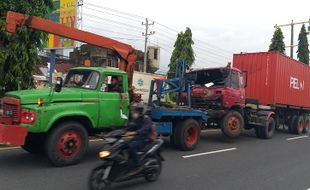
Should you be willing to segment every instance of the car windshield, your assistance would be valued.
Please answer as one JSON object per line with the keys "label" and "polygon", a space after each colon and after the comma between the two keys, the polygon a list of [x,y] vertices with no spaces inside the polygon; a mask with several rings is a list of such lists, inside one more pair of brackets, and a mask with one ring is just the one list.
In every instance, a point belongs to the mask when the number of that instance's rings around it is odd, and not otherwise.
{"label": "car windshield", "polygon": [[89,70],[71,70],[66,77],[64,84],[65,87],[77,88],[96,89],[99,79],[99,75],[97,72]]}
{"label": "car windshield", "polygon": [[185,77],[193,79],[196,79],[191,81],[193,81],[193,87],[214,87],[223,86],[225,85],[227,80],[226,80],[229,74],[229,72],[227,69],[223,68],[219,69],[212,69],[196,71],[191,72],[186,74],[187,76]]}

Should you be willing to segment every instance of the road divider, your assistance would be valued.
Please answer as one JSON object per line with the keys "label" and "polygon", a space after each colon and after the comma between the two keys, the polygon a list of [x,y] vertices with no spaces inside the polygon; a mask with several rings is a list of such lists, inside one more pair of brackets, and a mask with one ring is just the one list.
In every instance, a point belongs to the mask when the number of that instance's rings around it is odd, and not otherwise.
{"label": "road divider", "polygon": [[288,141],[301,139],[310,137],[306,135],[302,136],[301,136],[289,138],[285,139]]}
{"label": "road divider", "polygon": [[201,156],[213,154],[225,152],[237,150],[238,149],[234,147],[234,148],[223,149],[214,151],[207,152],[195,154],[182,156],[182,157],[186,159],[187,158],[189,158]]}

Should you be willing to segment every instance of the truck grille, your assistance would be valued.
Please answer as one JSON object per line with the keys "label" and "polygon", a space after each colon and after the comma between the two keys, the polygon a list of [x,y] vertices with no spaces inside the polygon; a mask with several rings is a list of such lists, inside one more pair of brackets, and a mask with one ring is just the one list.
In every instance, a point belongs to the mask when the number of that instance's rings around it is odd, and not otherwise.
{"label": "truck grille", "polygon": [[208,109],[219,109],[221,107],[221,103],[217,101],[213,100],[209,100],[204,98],[192,98],[192,107],[195,108],[207,110]]}
{"label": "truck grille", "polygon": [[11,98],[6,98],[6,96],[3,100],[3,115],[7,117],[12,117],[14,122],[19,122],[20,118],[20,108],[19,99]]}

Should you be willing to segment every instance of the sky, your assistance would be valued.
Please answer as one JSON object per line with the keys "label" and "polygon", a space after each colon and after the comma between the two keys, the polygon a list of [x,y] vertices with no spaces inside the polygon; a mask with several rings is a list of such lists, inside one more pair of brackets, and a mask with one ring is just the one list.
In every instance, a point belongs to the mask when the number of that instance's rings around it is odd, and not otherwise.
{"label": "sky", "polygon": [[[144,50],[144,43],[142,33],[145,27],[140,23],[147,18],[155,23],[150,26],[150,30],[156,33],[150,36],[149,41],[149,45],[157,45],[161,47],[161,69],[166,71],[176,37],[178,32],[183,31],[188,27],[191,28],[193,34],[195,55],[196,55],[195,67],[199,68],[204,67],[214,67],[227,65],[227,62],[232,61],[233,53],[267,51],[274,31],[275,24],[286,24],[291,23],[292,19],[297,22],[309,21],[310,17],[310,0],[304,0],[287,1],[269,0],[252,1],[248,0],[220,0],[212,1],[206,0],[202,1],[194,0],[190,1],[180,0],[158,0],[154,1],[140,0],[84,0],[84,4],[82,7],[82,29],[98,33],[110,37],[116,38],[119,40],[132,45],[137,49]],[[284,34],[286,46],[290,44],[290,27],[283,27],[282,30]],[[301,25],[295,25],[295,29],[294,44],[297,44],[298,35]],[[287,49],[287,56],[289,53],[289,49]],[[297,48],[293,50],[296,52]]]}

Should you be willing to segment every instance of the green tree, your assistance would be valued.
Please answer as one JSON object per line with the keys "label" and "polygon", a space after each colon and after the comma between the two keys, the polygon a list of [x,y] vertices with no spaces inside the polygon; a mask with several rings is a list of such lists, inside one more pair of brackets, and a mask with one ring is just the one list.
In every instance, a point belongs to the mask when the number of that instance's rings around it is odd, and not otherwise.
{"label": "green tree", "polygon": [[298,44],[297,56],[299,61],[303,62],[305,64],[309,65],[309,46],[308,42],[306,29],[304,24],[303,24],[300,31],[298,41],[299,41]]}
{"label": "green tree", "polygon": [[284,38],[282,31],[278,26],[275,30],[274,35],[273,33],[273,38],[271,39],[271,43],[269,47],[269,51],[278,51],[284,54],[285,54],[285,45],[283,40]]}
{"label": "green tree", "polygon": [[33,82],[32,73],[36,64],[39,60],[38,51],[43,48],[43,42],[48,38],[46,33],[30,29],[25,26],[18,28],[16,34],[10,34],[5,31],[5,22],[6,14],[9,10],[27,14],[46,18],[49,12],[53,7],[53,0],[34,0],[28,1],[6,0],[1,0],[0,3],[0,96],[2,96],[6,91],[17,90],[18,86],[18,82],[20,79],[20,87],[23,89],[33,88]]}
{"label": "green tree", "polygon": [[193,64],[195,60],[195,54],[192,46],[194,43],[193,39],[192,38],[192,34],[191,29],[187,27],[184,33],[182,32],[180,32],[177,36],[177,37],[176,41],[174,45],[174,49],[172,53],[172,55],[170,59],[169,69],[168,73],[173,73],[175,72],[176,64],[178,59],[182,59],[186,61],[189,66],[193,65]]}

